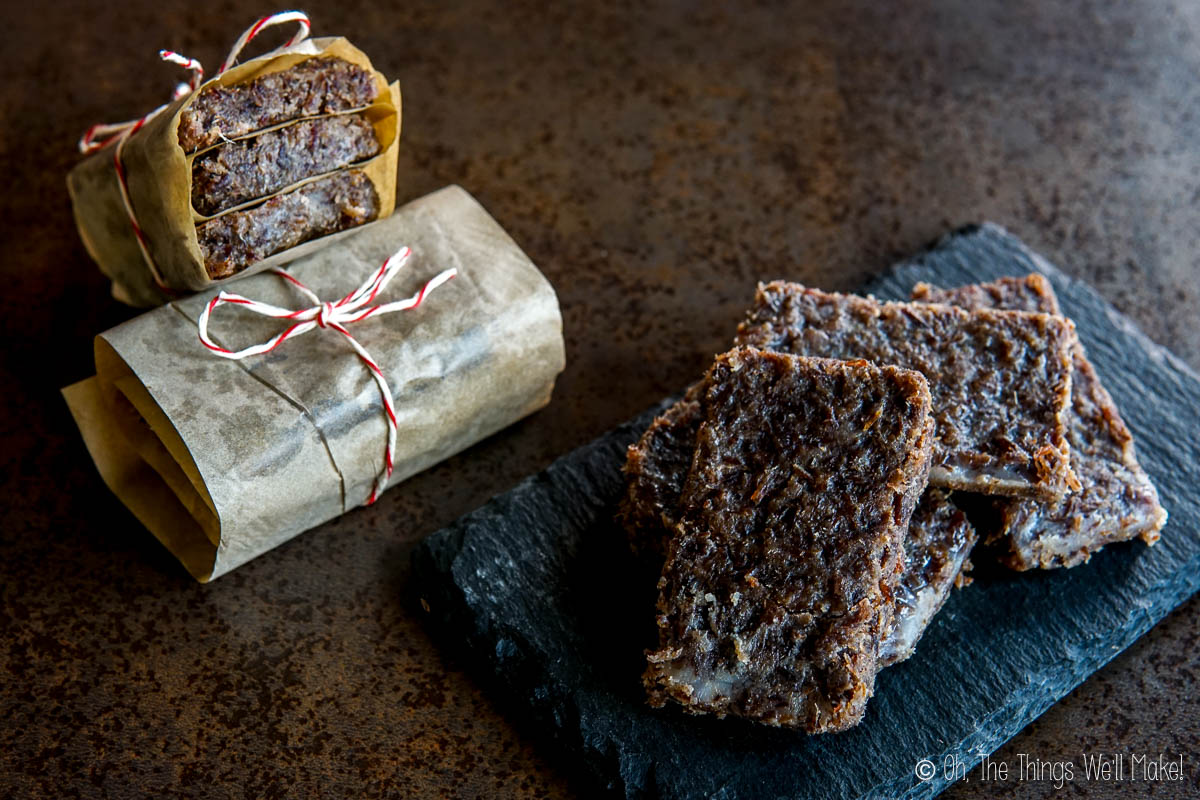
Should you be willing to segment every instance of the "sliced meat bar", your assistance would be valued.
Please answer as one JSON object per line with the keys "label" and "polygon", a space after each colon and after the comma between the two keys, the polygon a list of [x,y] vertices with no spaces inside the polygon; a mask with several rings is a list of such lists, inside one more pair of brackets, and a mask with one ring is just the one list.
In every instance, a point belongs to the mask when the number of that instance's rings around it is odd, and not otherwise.
{"label": "sliced meat bar", "polygon": [[[904,540],[904,566],[895,591],[894,630],[884,635],[880,651],[880,667],[908,659],[935,614],[940,610],[953,587],[969,581],[964,572],[971,566],[968,557],[978,537],[972,525],[944,491],[932,488],[925,491],[910,521]],[[636,444],[629,446],[625,468],[626,488],[618,514],[625,528],[634,553],[664,560],[671,535],[680,517],[680,498],[695,447],[696,436],[703,420],[703,383],[692,386],[683,398],[654,420]]]}
{"label": "sliced meat bar", "polygon": [[628,448],[624,470],[626,479],[625,490],[617,513],[628,535],[631,548],[638,555],[650,554],[660,561],[665,557],[671,531],[679,520],[679,502],[686,476],[691,465],[697,433],[704,418],[702,401],[704,385],[702,381],[690,387],[684,396],[654,420],[637,442]]}
{"label": "sliced meat bar", "polygon": [[696,436],[695,452],[680,500],[681,518],[670,542],[659,586],[659,648],[649,656],[644,680],[652,706],[675,700],[691,713],[733,714],[771,725],[802,728],[810,732],[842,730],[857,724],[873,691],[881,637],[892,628],[893,594],[899,573],[903,537],[929,469],[933,426],[927,382],[919,373],[891,366],[798,357],[741,347],[718,358],[704,381],[704,418]]}
{"label": "sliced meat bar", "polygon": [[207,151],[196,158],[192,166],[192,206],[198,213],[208,216],[279,191],[290,185],[376,155],[381,148],[373,126],[362,115],[350,114],[301,121],[251,138],[225,144]]}
{"label": "sliced meat bar", "polygon": [[1070,467],[1067,431],[1073,351],[1076,341],[1073,323],[1058,316],[1017,311],[967,310],[951,306],[916,303],[883,303],[868,297],[830,293],[786,282],[759,285],[755,307],[738,330],[737,344],[817,357],[860,359],[917,370],[927,377],[934,400],[935,438],[931,484],[944,488],[1055,499],[1080,486]]}
{"label": "sliced meat bar", "polygon": [[[1014,569],[1069,567],[1087,561],[1094,552],[1111,543],[1139,537],[1148,544],[1156,543],[1167,518],[1154,486],[1137,460],[1133,437],[1081,346],[1077,341],[1072,352],[1074,372],[1067,430],[1073,469],[1082,487],[1054,502],[1001,498],[995,499],[995,527],[984,532],[988,542],[1002,546],[1002,560]],[[924,302],[949,303],[968,308],[1000,308],[1060,314],[1059,303],[1048,281],[1042,275],[1032,274],[1023,278],[1006,278],[994,282],[943,290],[921,283],[913,290],[913,299]]]}
{"label": "sliced meat bar", "polygon": [[290,192],[273,197],[259,205],[240,211],[233,211],[198,225],[196,231],[207,272],[214,280],[232,276],[247,266],[271,255],[315,238],[364,224],[376,218],[379,212],[379,199],[372,183],[361,171],[348,169],[304,185]]}
{"label": "sliced meat bar", "polygon": [[222,86],[214,84],[204,88],[180,115],[177,132],[179,144],[187,154],[217,143],[298,118],[358,109],[368,106],[376,99],[378,91],[372,74],[361,67],[336,57],[314,57],[300,62],[287,69],[262,75],[245,83]]}

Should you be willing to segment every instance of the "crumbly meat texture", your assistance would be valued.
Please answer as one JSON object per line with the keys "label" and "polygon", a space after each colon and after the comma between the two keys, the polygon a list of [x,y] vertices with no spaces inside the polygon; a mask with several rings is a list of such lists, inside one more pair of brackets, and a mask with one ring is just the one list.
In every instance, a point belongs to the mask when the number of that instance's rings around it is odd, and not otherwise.
{"label": "crumbly meat texture", "polygon": [[975,529],[944,491],[930,487],[923,495],[911,518],[904,544],[904,564],[901,576],[895,590],[894,629],[880,642],[879,663],[881,668],[906,660],[912,655],[918,642],[934,616],[943,606],[953,587],[965,585],[971,580],[965,574],[971,567],[969,555],[978,537]]}
{"label": "crumbly meat texture", "polygon": [[306,179],[335,170],[380,153],[380,145],[373,126],[362,115],[350,114],[301,121],[254,137],[213,148],[195,159],[192,166],[192,206],[198,213],[208,216],[273,193]]}
{"label": "crumbly meat texture", "polygon": [[1066,432],[1072,368],[1071,353],[1076,341],[1073,323],[1061,317],[1024,312],[987,310],[967,311],[957,307],[919,303],[882,303],[872,298],[830,293],[782,281],[759,286],[756,305],[739,329],[736,343],[815,357],[861,359],[918,370],[928,379],[934,400],[936,431],[931,483],[942,488],[1054,499],[1080,486],[1071,469]]}
{"label": "crumbly meat texture", "polygon": [[889,366],[798,357],[741,347],[717,358],[705,381],[704,416],[681,499],[682,517],[671,540],[659,585],[659,648],[649,655],[644,681],[652,706],[674,700],[690,713],[732,714],[771,725],[821,732],[847,729],[859,722],[874,688],[879,641],[892,627],[893,594],[900,567],[903,537],[916,502],[927,481],[933,425],[927,381],[918,373]]}
{"label": "crumbly meat texture", "polygon": [[193,102],[181,112],[178,127],[178,141],[183,150],[188,153],[274,125],[302,117],[346,111],[365,107],[376,99],[378,91],[372,74],[361,67],[336,57],[313,57],[282,71],[262,75],[248,82],[224,87],[214,84],[200,91]]}
{"label": "crumbly meat texture", "polygon": [[[997,513],[988,517],[995,527],[984,532],[988,542],[1000,547],[1002,560],[1014,569],[1069,567],[1086,562],[1091,555],[1107,544],[1139,537],[1148,544],[1155,544],[1167,518],[1154,485],[1137,460],[1133,437],[1079,342],[1072,352],[1074,371],[1068,433],[1073,468],[1082,488],[1054,502],[998,498],[993,501]],[[1060,314],[1059,303],[1048,281],[1042,275],[1032,274],[1024,278],[1011,278],[944,291],[921,283],[913,290],[913,299],[975,308],[1003,308]]]}
{"label": "crumbly meat texture", "polygon": [[631,548],[636,555],[652,555],[661,563],[665,556],[671,530],[679,520],[679,502],[684,482],[691,464],[697,434],[704,417],[702,404],[704,385],[702,381],[690,387],[682,398],[654,420],[637,442],[628,448],[624,470],[626,479],[625,490],[617,515],[628,535]]}
{"label": "crumbly meat texture", "polygon": [[364,224],[376,218],[379,211],[379,200],[373,184],[361,171],[351,170],[340,172],[276,196],[257,206],[223,215],[198,225],[196,230],[206,269],[211,278],[220,279],[234,275],[257,261],[312,239]]}
{"label": "crumbly meat texture", "polygon": [[1061,316],[1061,310],[1051,284],[1045,277],[1037,273],[1031,273],[1027,276],[1003,278],[992,282],[962,286],[947,291],[923,282],[916,284],[911,293],[911,299],[918,302],[955,305],[969,310],[986,309],[1013,310],[1048,314]]}
{"label": "crumbly meat texture", "polygon": [[[978,537],[975,529],[942,489],[928,488],[921,497],[904,538],[904,566],[895,590],[894,629],[883,637],[880,646],[880,668],[908,659],[929,623],[948,597],[952,587],[968,584],[969,555]],[[656,559],[660,566],[665,559],[670,536],[680,517],[679,503],[703,415],[702,384],[696,384],[678,401],[653,421],[638,442],[628,448],[626,467],[626,490],[618,510],[632,549],[639,556]]]}

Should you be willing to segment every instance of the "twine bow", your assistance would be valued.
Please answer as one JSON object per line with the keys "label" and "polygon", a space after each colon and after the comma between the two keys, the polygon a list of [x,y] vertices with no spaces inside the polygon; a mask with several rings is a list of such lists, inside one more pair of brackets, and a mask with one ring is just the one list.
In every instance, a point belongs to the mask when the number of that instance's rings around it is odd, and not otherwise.
{"label": "twine bow", "polygon": [[[149,251],[147,242],[138,222],[129,197],[126,175],[120,155],[126,141],[173,102],[197,90],[203,82],[204,70],[199,61],[169,50],[160,50],[159,55],[165,61],[179,65],[192,73],[188,82],[176,84],[171,100],[139,118],[122,122],[97,124],[90,127],[78,141],[80,153],[89,154],[115,143],[113,158],[120,194],[141,253],[157,285],[162,289],[168,289]],[[245,46],[265,29],[272,26],[292,22],[298,23],[298,32],[282,45],[266,54],[268,56],[307,40],[311,28],[309,17],[302,11],[287,11],[260,18],[239,37],[216,73],[218,77],[232,67]]]}
{"label": "twine bow", "polygon": [[[346,327],[374,316],[417,308],[431,291],[458,275],[454,268],[443,271],[431,279],[416,293],[409,298],[376,305],[369,305],[411,257],[411,248],[405,247],[384,262],[380,269],[355,290],[335,302],[324,302],[295,277],[279,269],[270,270],[288,281],[313,303],[312,307],[296,310],[282,308],[224,291],[215,296],[205,307],[198,320],[199,338],[203,345],[220,357],[235,360],[270,352],[287,340],[320,328],[333,330],[343,335],[371,374],[379,388],[388,425],[384,465],[378,476],[367,504],[373,504],[385,487],[392,473],[397,427],[393,396],[382,369]],[[224,304],[237,304],[255,313],[274,318],[292,320],[292,325],[266,342],[237,351],[231,351],[214,343],[208,333],[209,319],[214,310]]]}

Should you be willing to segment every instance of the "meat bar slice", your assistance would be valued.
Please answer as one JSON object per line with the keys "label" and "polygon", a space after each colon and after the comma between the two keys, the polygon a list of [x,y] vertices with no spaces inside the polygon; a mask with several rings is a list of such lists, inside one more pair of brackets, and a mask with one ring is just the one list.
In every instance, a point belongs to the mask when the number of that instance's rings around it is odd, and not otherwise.
{"label": "meat bar slice", "polygon": [[377,98],[377,88],[372,74],[361,67],[336,57],[313,57],[284,70],[262,75],[248,82],[225,87],[214,84],[202,90],[180,115],[177,134],[180,145],[187,153],[267,127],[302,117],[359,109],[371,104]]}
{"label": "meat bar slice", "polygon": [[[1076,343],[1072,353],[1074,372],[1067,434],[1071,450],[1072,465],[1082,487],[1054,502],[995,498],[994,528],[984,532],[987,540],[1004,548],[1003,562],[1014,569],[1070,567],[1087,561],[1092,554],[1108,544],[1139,537],[1148,544],[1155,544],[1167,518],[1154,485],[1137,460],[1133,437],[1110,396],[1101,383],[1081,344]],[[1023,278],[1005,278],[994,282],[943,290],[921,283],[913,290],[913,299],[927,302],[950,303],[969,308],[1006,308],[1060,314],[1059,303],[1048,281],[1042,275],[1032,274]]]}
{"label": "meat bar slice", "polygon": [[671,531],[679,520],[679,503],[686,477],[691,464],[697,434],[704,418],[703,403],[704,383],[700,382],[689,388],[684,397],[655,419],[637,442],[628,448],[624,470],[626,478],[625,491],[618,509],[618,517],[626,530],[631,548],[635,554],[652,556],[660,562],[665,558]]}
{"label": "meat bar slice", "polygon": [[965,576],[971,565],[968,557],[978,537],[975,529],[943,490],[932,488],[926,490],[912,516],[904,543],[904,564],[901,576],[895,590],[894,628],[881,642],[878,662],[881,668],[906,660],[913,654],[917,643],[933,618],[944,604],[953,586],[962,586],[971,580]]}
{"label": "meat bar slice", "polygon": [[675,700],[691,713],[733,714],[775,726],[797,727],[813,732],[842,730],[857,724],[873,691],[880,637],[892,627],[892,595],[899,571],[904,531],[928,476],[932,429],[928,384],[919,373],[890,366],[797,357],[740,347],[717,358],[704,383],[704,417],[681,499],[682,517],[671,540],[659,585],[659,648],[649,655],[644,681],[652,706]]}
{"label": "meat bar slice", "polygon": [[361,171],[347,170],[306,184],[288,193],[276,196],[257,206],[241,211],[230,212],[198,225],[196,230],[207,273],[214,279],[226,278],[271,255],[315,238],[364,224],[376,218],[379,211],[379,200],[373,184]]}
{"label": "meat bar slice", "polygon": [[[894,629],[884,635],[880,648],[880,667],[907,660],[935,614],[941,609],[952,588],[970,581],[964,574],[970,567],[969,555],[978,538],[975,529],[943,490],[928,488],[922,496],[904,538],[904,565],[895,592]],[[692,386],[681,400],[655,419],[636,444],[629,446],[625,468],[626,490],[617,513],[624,525],[634,553],[664,562],[672,530],[679,521],[680,498],[695,446],[696,436],[703,420],[703,382]]]}
{"label": "meat bar slice", "polygon": [[1071,385],[1072,351],[1076,341],[1073,323],[1059,316],[1015,311],[975,310],[917,303],[882,303],[871,298],[825,292],[781,281],[759,286],[755,307],[741,326],[735,343],[817,357],[860,359],[918,370],[928,379],[934,399],[935,439],[931,484],[944,488],[1054,499],[1080,486],[1070,467],[1066,428]]}
{"label": "meat bar slice", "polygon": [[1045,277],[1037,273],[1031,273],[1027,276],[1004,278],[988,283],[972,284],[949,290],[943,290],[923,282],[916,285],[911,294],[911,299],[918,302],[956,305],[969,310],[982,309],[1013,310],[1056,315],[1061,316],[1061,310],[1052,286]]}
{"label": "meat bar slice", "polygon": [[301,121],[254,137],[213,148],[195,159],[192,166],[192,205],[197,212],[207,216],[276,192],[308,178],[335,170],[379,153],[380,145],[373,126],[362,115],[350,114]]}

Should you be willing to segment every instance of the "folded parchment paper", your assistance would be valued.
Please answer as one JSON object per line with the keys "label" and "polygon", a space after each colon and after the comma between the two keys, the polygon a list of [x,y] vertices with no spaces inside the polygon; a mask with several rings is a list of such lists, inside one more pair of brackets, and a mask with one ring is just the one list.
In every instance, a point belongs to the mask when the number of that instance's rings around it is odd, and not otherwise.
{"label": "folded parchment paper", "polygon": [[[365,502],[382,465],[387,429],[378,388],[346,340],[332,330],[316,330],[288,341],[269,354],[233,361],[214,356],[198,342],[196,318],[215,290],[153,310],[96,337],[97,375],[63,390],[99,472],[112,490],[200,581],[212,580],[301,532]],[[565,362],[559,309],[553,288],[507,234],[468,193],[453,185],[410,203],[382,221],[290,265],[287,270],[326,301],[337,300],[361,284],[389,256],[406,244],[414,250],[412,258],[378,299],[384,302],[409,296],[439,271],[457,266],[458,276],[429,295],[419,308],[357,322],[350,330],[382,368],[395,396],[398,432],[393,484],[444,459],[545,405]],[[213,316],[209,330],[215,341],[232,350],[266,341],[288,325],[224,305]],[[312,305],[285,280],[270,272],[238,281],[237,294],[297,310]]]}
{"label": "folded parchment paper", "polygon": [[[126,140],[122,152],[130,202],[147,242],[147,247],[167,288],[187,294],[216,284],[206,272],[196,233],[196,222],[211,219],[194,213],[191,203],[191,163],[196,154],[185,154],[177,135],[180,114],[208,87],[246,83],[259,76],[284,70],[314,56],[337,56],[373,73],[379,97],[366,113],[375,128],[382,150],[380,154],[358,166],[375,187],[380,202],[379,219],[384,220],[394,209],[401,106],[399,84],[388,85],[384,76],[373,68],[367,56],[342,37],[305,40],[291,48],[246,61],[201,85],[198,90],[178,99]],[[82,160],[69,174],[67,182],[79,235],[92,258],[113,282],[113,295],[120,301],[137,306],[156,306],[173,296],[159,288],[141,252],[121,193],[113,158],[115,145],[109,145]],[[311,240],[261,260],[226,281],[294,260],[351,234],[350,230]],[[234,141],[262,134],[258,130]]]}

